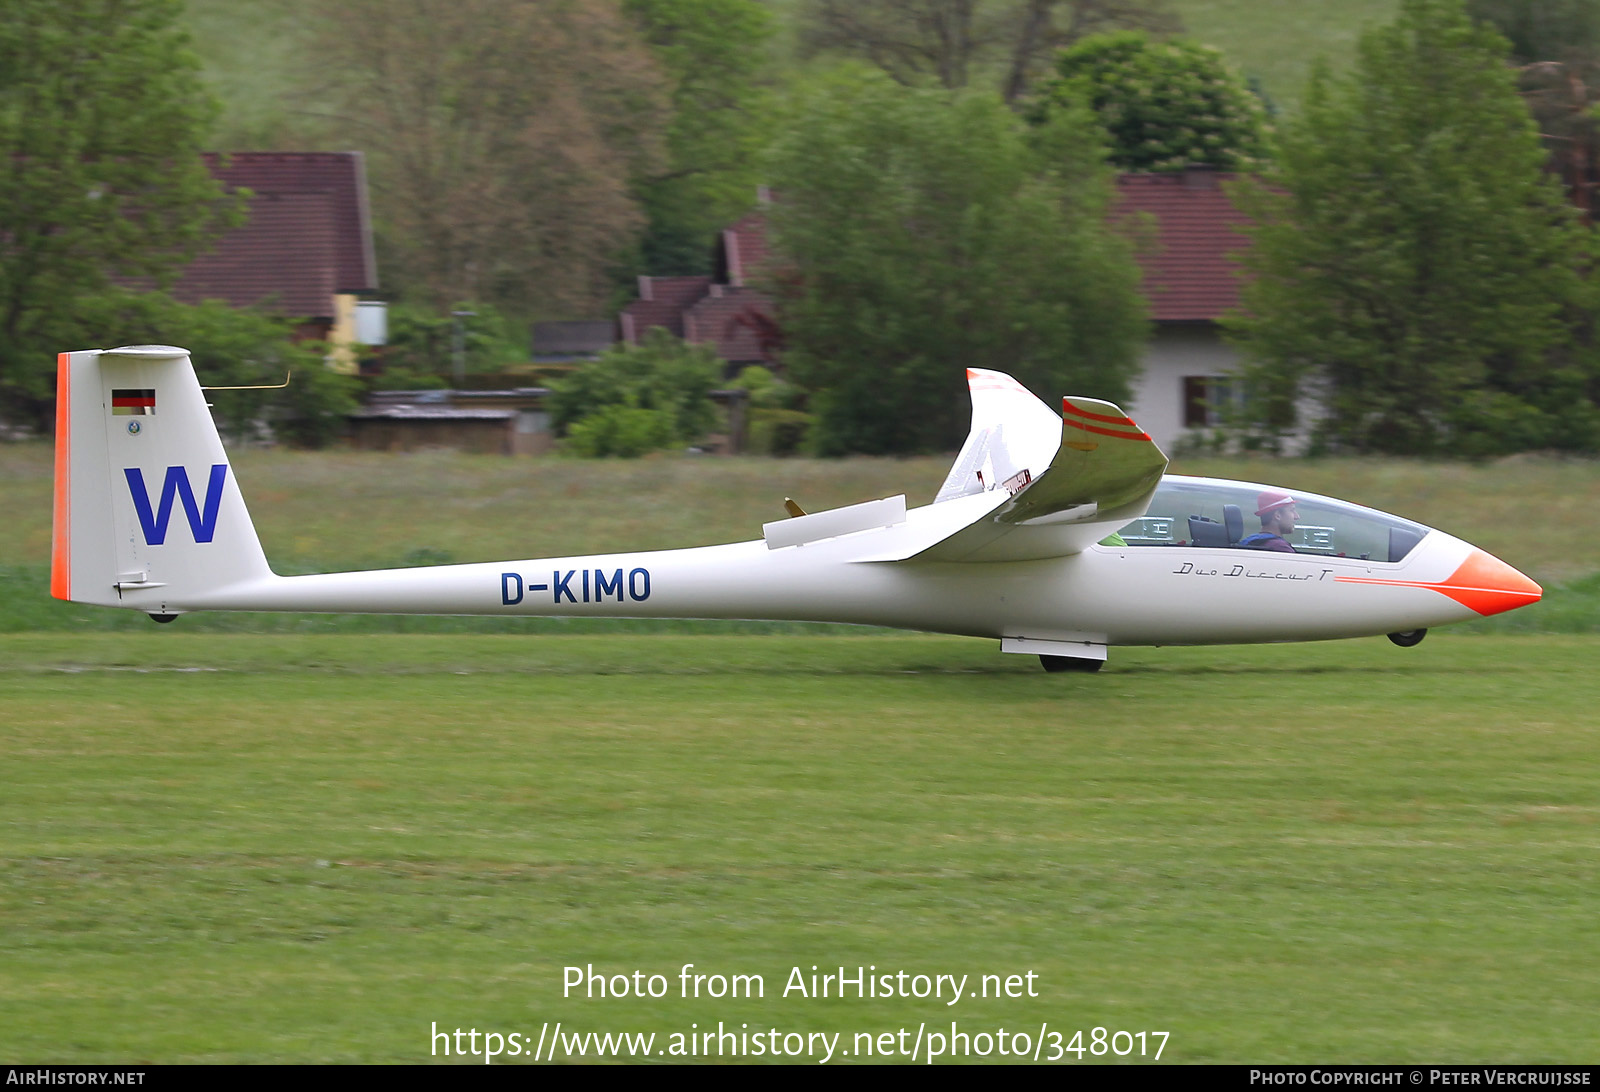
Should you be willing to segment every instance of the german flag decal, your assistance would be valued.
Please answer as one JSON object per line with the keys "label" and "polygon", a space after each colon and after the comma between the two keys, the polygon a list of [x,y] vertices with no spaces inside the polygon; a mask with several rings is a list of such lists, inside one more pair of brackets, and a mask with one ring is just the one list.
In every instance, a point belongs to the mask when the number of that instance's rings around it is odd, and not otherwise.
{"label": "german flag decal", "polygon": [[112,414],[118,416],[134,415],[132,416],[153,415],[155,411],[155,389],[113,389],[112,394]]}

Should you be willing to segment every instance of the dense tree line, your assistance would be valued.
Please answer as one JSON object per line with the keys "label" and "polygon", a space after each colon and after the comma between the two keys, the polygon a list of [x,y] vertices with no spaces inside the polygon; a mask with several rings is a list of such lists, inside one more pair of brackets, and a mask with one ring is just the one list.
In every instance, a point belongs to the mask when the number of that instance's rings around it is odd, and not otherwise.
{"label": "dense tree line", "polygon": [[[1402,0],[1398,22],[1367,34],[1353,72],[1316,74],[1297,114],[1276,120],[1218,53],[1188,39],[1162,0],[806,0],[783,35],[760,0],[329,0],[307,33],[321,118],[294,139],[368,151],[385,278],[406,303],[405,370],[425,374],[442,316],[464,304],[517,323],[609,314],[636,275],[709,271],[712,238],[770,183],[779,260],[768,271],[782,329],[787,412],[811,411],[818,450],[917,450],[951,445],[962,429],[961,368],[968,363],[1010,369],[1046,397],[1073,389],[1120,398],[1135,371],[1143,324],[1136,265],[1137,227],[1108,227],[1111,170],[1172,170],[1199,163],[1256,177],[1241,196],[1258,221],[1245,309],[1231,328],[1248,355],[1251,402],[1241,426],[1266,443],[1308,427],[1327,448],[1418,452],[1600,447],[1592,265],[1600,0]],[[293,356],[282,322],[196,310],[117,287],[140,275],[156,286],[240,214],[212,183],[197,158],[215,111],[178,24],[179,0],[13,0],[0,34],[0,410],[43,418],[54,352],[62,345],[132,340],[116,331],[162,327],[195,341],[212,367],[263,380]],[[332,382],[305,395],[326,408],[349,396]],[[785,46],[810,60],[774,65]]]}
{"label": "dense tree line", "polygon": [[1543,447],[1594,450],[1600,446],[1600,377],[1591,335],[1594,298],[1592,234],[1565,201],[1522,97],[1501,35],[1467,18],[1458,0],[1404,0],[1398,21],[1363,36],[1356,70],[1339,77],[1319,69],[1298,116],[1280,128],[1276,158],[1246,199],[1258,225],[1246,260],[1253,275],[1232,328],[1249,356],[1250,425],[1271,444],[1293,427],[1310,427],[1320,448],[1356,451],[1487,454]]}

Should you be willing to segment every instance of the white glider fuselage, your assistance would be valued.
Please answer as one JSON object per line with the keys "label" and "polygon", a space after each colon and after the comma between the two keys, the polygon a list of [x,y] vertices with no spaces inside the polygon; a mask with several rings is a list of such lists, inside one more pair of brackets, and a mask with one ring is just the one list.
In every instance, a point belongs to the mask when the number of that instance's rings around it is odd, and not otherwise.
{"label": "white glider fuselage", "polygon": [[[1068,397],[1059,416],[1003,374],[971,370],[974,428],[934,504],[910,510],[896,497],[766,524],[762,540],[699,548],[284,577],[270,570],[186,353],[168,346],[62,354],[58,387],[56,514],[51,593],[59,598],[144,611],[161,620],[199,610],[794,620],[853,623],[1001,639],[1003,651],[1037,653],[1051,660],[1103,660],[1110,645],[1210,644],[1310,640],[1411,632],[1536,602],[1539,587],[1505,563],[1445,533],[1341,501],[1246,483],[1162,475],[1167,460],[1137,425],[1108,403]],[[1295,505],[1300,522],[1275,549],[1246,549],[1242,513]]]}
{"label": "white glider fuselage", "polygon": [[[842,622],[973,636],[1101,645],[1187,645],[1330,639],[1426,628],[1480,616],[1473,609],[1437,591],[1478,550],[1435,530],[1397,566],[1353,559],[1190,547],[1160,548],[1094,545],[1075,555],[1024,561],[894,563],[856,559],[882,552],[942,515],[931,506],[909,511],[906,524],[772,550],[762,540],[699,548],[285,577],[272,575],[181,599],[162,596],[162,589],[128,589],[119,604],[159,614],[201,610],[742,619]],[[1382,584],[1351,583],[1351,578],[1392,580]]]}

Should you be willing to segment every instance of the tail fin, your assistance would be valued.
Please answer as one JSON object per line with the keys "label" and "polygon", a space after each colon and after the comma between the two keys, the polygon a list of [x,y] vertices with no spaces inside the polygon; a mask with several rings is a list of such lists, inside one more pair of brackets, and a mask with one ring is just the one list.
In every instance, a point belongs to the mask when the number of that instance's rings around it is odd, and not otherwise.
{"label": "tail fin", "polygon": [[54,533],[51,590],[55,598],[93,604],[126,607],[165,617],[203,603],[208,592],[272,576],[186,350],[168,346],[134,346],[62,354],[58,357]]}

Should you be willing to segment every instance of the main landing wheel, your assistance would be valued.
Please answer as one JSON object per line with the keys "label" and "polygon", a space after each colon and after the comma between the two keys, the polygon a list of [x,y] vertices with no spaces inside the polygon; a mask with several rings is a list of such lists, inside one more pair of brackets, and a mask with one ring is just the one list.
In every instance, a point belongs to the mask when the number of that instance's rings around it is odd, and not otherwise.
{"label": "main landing wheel", "polygon": [[1105,661],[1100,659],[1049,655],[1040,654],[1039,658],[1045,671],[1052,673],[1069,672],[1083,672],[1092,673],[1100,670]]}
{"label": "main landing wheel", "polygon": [[1427,633],[1427,629],[1417,629],[1415,630],[1395,632],[1387,635],[1388,639],[1394,644],[1403,648],[1408,648],[1416,646],[1423,640]]}

